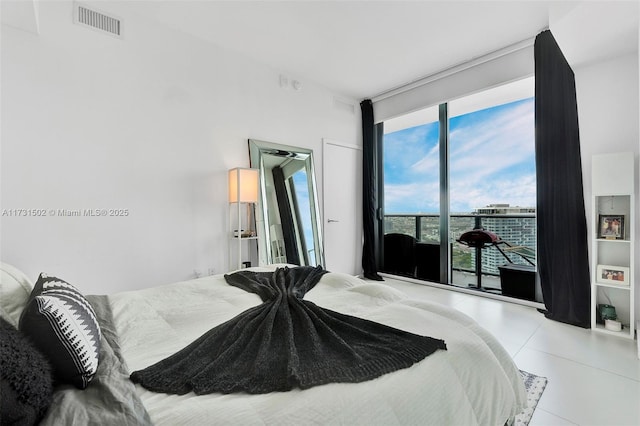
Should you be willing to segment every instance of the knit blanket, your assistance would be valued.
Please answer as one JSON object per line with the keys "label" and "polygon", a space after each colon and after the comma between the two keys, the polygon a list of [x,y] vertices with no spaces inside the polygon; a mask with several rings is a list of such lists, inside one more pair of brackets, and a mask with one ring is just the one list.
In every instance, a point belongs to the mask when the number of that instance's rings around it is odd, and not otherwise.
{"label": "knit blanket", "polygon": [[198,394],[243,392],[254,394],[290,390],[295,387],[303,389],[332,382],[362,382],[413,365],[439,349],[447,350],[444,341],[414,334],[371,321],[324,309],[303,298],[318,282],[326,272],[322,267],[284,267],[271,272],[242,271],[224,276],[228,284],[259,295],[263,303],[241,313],[232,319],[210,330],[179,352],[144,369],[132,373],[130,379],[151,391],[181,395],[192,391]]}

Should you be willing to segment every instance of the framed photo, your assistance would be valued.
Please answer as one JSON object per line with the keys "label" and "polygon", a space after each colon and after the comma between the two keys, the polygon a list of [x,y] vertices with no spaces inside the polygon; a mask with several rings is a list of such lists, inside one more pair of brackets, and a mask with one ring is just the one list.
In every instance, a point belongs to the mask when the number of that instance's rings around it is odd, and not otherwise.
{"label": "framed photo", "polygon": [[596,281],[600,283],[604,283],[617,285],[624,286],[629,286],[629,268],[627,267],[616,266],[606,265],[597,265],[596,277]]}
{"label": "framed photo", "polygon": [[598,238],[605,239],[624,239],[624,215],[604,215],[599,215],[598,230]]}

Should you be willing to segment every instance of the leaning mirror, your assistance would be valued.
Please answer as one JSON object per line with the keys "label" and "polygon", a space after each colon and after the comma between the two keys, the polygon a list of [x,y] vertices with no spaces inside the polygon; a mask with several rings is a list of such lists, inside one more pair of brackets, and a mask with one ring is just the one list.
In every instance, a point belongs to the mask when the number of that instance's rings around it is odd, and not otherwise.
{"label": "leaning mirror", "polygon": [[259,239],[260,264],[284,263],[311,266],[324,265],[323,248],[312,150],[250,139],[249,144],[251,167],[259,169],[260,177],[259,207],[256,212],[256,223]]}

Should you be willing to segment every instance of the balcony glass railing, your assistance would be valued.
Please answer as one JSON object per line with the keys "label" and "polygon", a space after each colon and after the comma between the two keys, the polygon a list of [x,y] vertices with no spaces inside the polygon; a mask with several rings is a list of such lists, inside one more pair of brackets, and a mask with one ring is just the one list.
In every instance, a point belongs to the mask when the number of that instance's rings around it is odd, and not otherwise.
{"label": "balcony glass railing", "polygon": [[[450,264],[452,280],[451,284],[460,286],[481,287],[484,280],[485,287],[500,290],[500,267],[506,264],[523,265],[536,264],[536,219],[533,213],[528,213],[504,215],[456,214],[450,216],[450,231],[451,253]],[[439,215],[431,214],[385,214],[385,234],[396,233],[411,235],[421,244],[440,244]],[[494,233],[509,245],[501,244],[503,254],[494,246],[481,249],[470,248],[456,241],[463,233],[479,227]]]}

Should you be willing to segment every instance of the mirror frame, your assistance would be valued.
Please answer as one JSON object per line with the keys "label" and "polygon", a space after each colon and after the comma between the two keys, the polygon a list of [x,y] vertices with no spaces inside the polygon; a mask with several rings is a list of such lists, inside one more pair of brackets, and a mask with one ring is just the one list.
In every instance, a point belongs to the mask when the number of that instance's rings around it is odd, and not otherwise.
{"label": "mirror frame", "polygon": [[274,257],[272,251],[270,233],[270,226],[268,222],[268,201],[266,197],[266,185],[264,159],[266,155],[277,152],[279,156],[304,160],[304,167],[306,172],[310,206],[311,222],[314,232],[314,251],[316,265],[325,266],[322,223],[320,213],[314,163],[313,149],[304,148],[252,139],[248,140],[251,167],[259,169],[260,180],[258,208],[256,210],[256,229],[258,233],[259,261],[260,266],[274,263]]}

